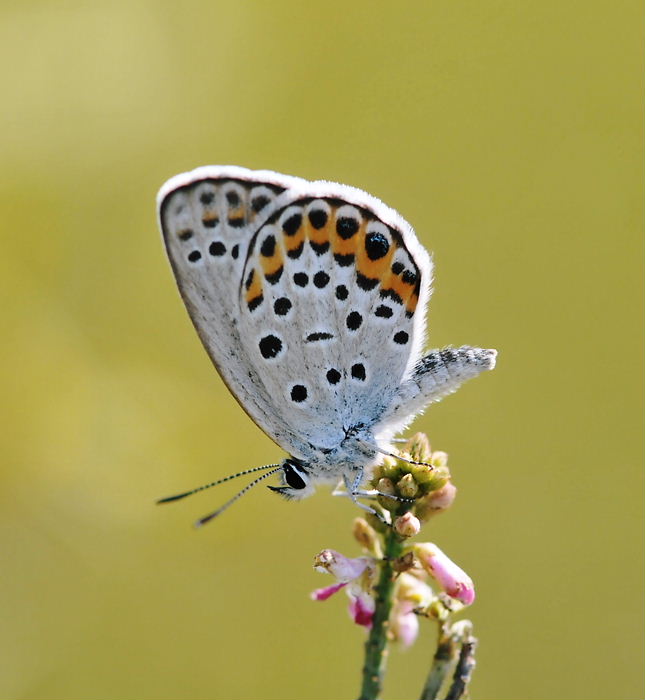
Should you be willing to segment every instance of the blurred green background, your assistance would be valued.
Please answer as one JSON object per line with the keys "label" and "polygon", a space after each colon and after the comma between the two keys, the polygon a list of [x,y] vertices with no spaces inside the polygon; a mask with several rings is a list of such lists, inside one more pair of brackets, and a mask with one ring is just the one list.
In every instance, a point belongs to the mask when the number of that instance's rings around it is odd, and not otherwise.
{"label": "blurred green background", "polygon": [[[331,581],[311,569],[313,555],[326,546],[357,555],[350,531],[354,508],[324,491],[300,504],[286,504],[260,487],[219,521],[196,533],[189,525],[234,492],[226,487],[162,509],[153,500],[243,468],[281,459],[282,453],[241,411],[208,361],[177,294],[156,228],[154,196],[167,177],[205,163],[231,163],[354,184],[384,199],[407,217],[436,259],[436,285],[430,311],[430,344],[479,344],[500,349],[499,367],[427,412],[414,424],[449,455],[460,494],[454,507],[424,531],[474,577],[479,599],[469,612],[481,642],[473,698],[641,698],[643,690],[642,365],[642,6],[636,2],[174,2],[5,2],[0,8],[0,132],[3,314],[2,419],[0,696],[4,698],[222,698],[313,699],[353,697],[358,689],[364,630],[349,624],[344,598],[314,605],[307,593]],[[417,697],[435,639],[429,625],[412,651],[392,653],[385,698]]]}

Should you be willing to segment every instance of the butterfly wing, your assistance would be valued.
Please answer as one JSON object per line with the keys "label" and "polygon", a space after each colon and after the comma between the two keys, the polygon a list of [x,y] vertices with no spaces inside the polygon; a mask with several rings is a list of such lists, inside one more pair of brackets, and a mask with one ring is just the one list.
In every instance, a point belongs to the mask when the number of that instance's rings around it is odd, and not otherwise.
{"label": "butterfly wing", "polygon": [[[207,350],[232,393],[261,428],[290,454],[306,459],[314,452],[337,447],[351,427],[376,423],[418,361],[424,338],[425,309],[430,292],[431,262],[409,225],[392,209],[360,190],[328,182],[311,182],[267,172],[215,167],[176,177],[163,187],[159,197],[161,228],[176,279],[190,315]],[[268,200],[257,212],[258,196]]]}

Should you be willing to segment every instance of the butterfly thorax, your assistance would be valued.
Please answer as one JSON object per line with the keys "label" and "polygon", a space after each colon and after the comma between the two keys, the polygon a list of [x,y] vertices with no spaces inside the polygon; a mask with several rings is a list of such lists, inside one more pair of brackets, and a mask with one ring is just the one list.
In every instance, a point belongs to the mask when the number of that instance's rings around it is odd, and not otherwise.
{"label": "butterfly thorax", "polygon": [[310,456],[305,460],[291,456],[282,463],[283,470],[281,476],[282,486],[271,489],[290,499],[302,499],[312,494],[317,484],[336,483],[340,481],[357,486],[361,483],[371,467],[380,461],[381,456],[376,446],[375,440],[370,430],[362,425],[345,430],[345,436],[335,448],[317,448],[313,446]]}

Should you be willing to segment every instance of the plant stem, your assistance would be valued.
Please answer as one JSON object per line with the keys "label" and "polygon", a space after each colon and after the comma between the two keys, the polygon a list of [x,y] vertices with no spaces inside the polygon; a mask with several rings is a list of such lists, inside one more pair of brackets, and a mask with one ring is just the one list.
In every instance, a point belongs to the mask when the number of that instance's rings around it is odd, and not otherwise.
{"label": "plant stem", "polygon": [[458,662],[454,674],[452,684],[446,695],[445,700],[458,700],[464,696],[473,671],[475,667],[475,660],[474,656],[477,643],[477,639],[470,635],[463,641]]}
{"label": "plant stem", "polygon": [[474,656],[477,643],[477,639],[472,634],[472,623],[466,620],[451,626],[447,623],[440,624],[439,637],[437,649],[433,659],[433,663],[419,700],[435,700],[459,652],[452,681],[444,700],[460,700],[465,694],[475,666],[475,660]]}
{"label": "plant stem", "polygon": [[433,663],[420,697],[420,700],[435,700],[443,684],[449,670],[455,654],[455,643],[449,632],[448,626],[444,624],[440,624],[438,645],[433,659]]}
{"label": "plant stem", "polygon": [[384,535],[385,545],[379,580],[375,588],[375,610],[371,630],[365,644],[365,660],[363,669],[361,693],[358,700],[377,700],[381,691],[385,671],[387,655],[387,635],[389,624],[389,619],[393,601],[393,593],[396,575],[391,562],[402,555],[403,549],[403,541],[390,527]]}

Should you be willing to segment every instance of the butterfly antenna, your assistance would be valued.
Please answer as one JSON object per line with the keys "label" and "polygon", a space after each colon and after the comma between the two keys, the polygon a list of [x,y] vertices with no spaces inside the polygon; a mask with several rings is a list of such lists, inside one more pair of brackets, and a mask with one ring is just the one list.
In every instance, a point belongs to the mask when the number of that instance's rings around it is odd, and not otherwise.
{"label": "butterfly antenna", "polygon": [[235,478],[251,473],[274,468],[280,466],[277,464],[272,464],[256,467],[241,471],[223,478],[216,481],[196,488],[186,492],[160,499],[155,503],[160,504],[173,502],[202,491],[226,482]]}
{"label": "butterfly antenna", "polygon": [[277,468],[270,471],[257,478],[246,486],[232,498],[223,505],[213,512],[201,518],[195,523],[195,527],[200,527],[221,514],[253,487],[268,477],[282,470],[282,466],[278,466]]}

